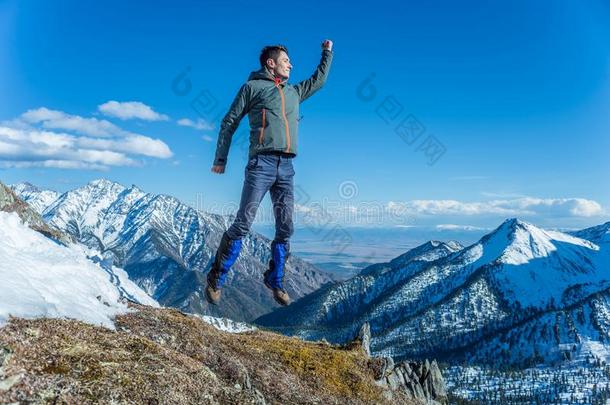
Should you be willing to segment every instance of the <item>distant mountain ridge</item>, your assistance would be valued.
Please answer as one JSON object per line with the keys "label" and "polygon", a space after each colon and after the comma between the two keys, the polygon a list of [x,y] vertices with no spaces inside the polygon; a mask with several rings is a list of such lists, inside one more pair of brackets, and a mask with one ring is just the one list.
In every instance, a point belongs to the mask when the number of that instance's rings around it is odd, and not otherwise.
{"label": "distant mountain ridge", "polygon": [[[163,305],[176,307],[187,312],[231,318],[237,321],[249,321],[273,309],[276,305],[262,281],[262,275],[268,265],[270,240],[252,231],[244,240],[242,251],[230,274],[223,296],[223,304],[216,307],[209,307],[204,296],[205,274],[208,270],[223,232],[230,225],[228,218],[218,215],[200,212],[170,196],[146,193],[133,184],[130,188],[105,179],[96,179],[83,186],[58,195],[52,200],[53,192],[22,183],[10,187],[27,202],[33,201],[47,223],[67,233],[80,242],[103,253],[104,257],[128,272],[129,277]],[[288,261],[287,289],[293,297],[298,298],[311,292],[332,280],[330,276],[294,255]]]}
{"label": "distant mountain ridge", "polygon": [[52,190],[44,190],[28,182],[22,182],[10,187],[23,201],[28,203],[34,210],[40,213],[48,206],[59,197],[60,193]]}
{"label": "distant mountain ridge", "polygon": [[597,244],[610,243],[610,221],[603,224],[596,226],[577,231],[569,232],[569,234],[579,238],[585,239]]}
{"label": "distant mountain ridge", "polygon": [[[310,339],[324,338],[334,342],[347,341],[354,332],[354,324],[370,323],[372,334],[371,349],[373,353],[403,358],[422,358],[432,355],[440,359],[459,362],[468,359],[484,364],[501,365],[525,365],[540,362],[552,363],[566,357],[566,346],[587,341],[610,343],[610,253],[606,245],[593,242],[606,239],[608,224],[570,234],[544,230],[518,219],[509,219],[477,242],[465,248],[440,242],[428,242],[387,263],[376,264],[364,269],[358,276],[338,284],[327,287],[296,302],[289,308],[281,308],[258,319],[257,324]],[[574,235],[589,236],[592,240],[582,239]]]}
{"label": "distant mountain ridge", "polygon": [[19,197],[14,191],[0,182],[0,211],[16,213],[21,219],[25,223],[31,228],[64,244],[68,244],[72,242],[72,240],[70,236],[53,227],[49,226],[43,219],[39,213],[21,199]]}

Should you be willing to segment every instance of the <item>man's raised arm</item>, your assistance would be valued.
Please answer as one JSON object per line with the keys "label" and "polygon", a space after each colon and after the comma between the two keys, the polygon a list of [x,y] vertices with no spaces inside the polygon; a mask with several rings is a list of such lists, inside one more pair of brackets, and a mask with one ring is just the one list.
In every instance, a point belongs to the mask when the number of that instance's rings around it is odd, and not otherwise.
{"label": "man's raised arm", "polygon": [[313,75],[309,78],[299,83],[295,86],[301,102],[308,98],[323,86],[327,78],[331,65],[333,56],[332,49],[333,42],[329,40],[325,40],[322,44],[322,56],[319,64]]}
{"label": "man's raised arm", "polygon": [[219,133],[215,157],[212,169],[216,173],[223,173],[227,162],[227,158],[233,135],[238,127],[241,120],[248,111],[251,98],[251,89],[247,82],[240,89],[229,109],[222,121]]}

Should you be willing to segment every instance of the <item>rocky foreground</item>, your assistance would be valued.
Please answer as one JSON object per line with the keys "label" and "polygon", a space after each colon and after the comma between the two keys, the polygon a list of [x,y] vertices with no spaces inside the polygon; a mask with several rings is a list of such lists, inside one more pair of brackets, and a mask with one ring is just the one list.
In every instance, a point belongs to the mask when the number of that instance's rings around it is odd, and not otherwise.
{"label": "rocky foreground", "polygon": [[370,336],[365,324],[358,339],[348,346],[332,346],[325,342],[313,343],[260,330],[236,334],[221,331],[197,318],[172,309],[161,309],[131,304],[132,312],[115,317],[116,330],[95,326],[75,320],[55,319],[39,319],[31,320],[12,318],[0,331],[0,403],[129,403],[146,404],[257,403],[320,403],[329,404],[400,403],[411,404],[444,402],[446,397],[442,378],[435,362],[394,364],[389,358],[369,358],[367,347]]}

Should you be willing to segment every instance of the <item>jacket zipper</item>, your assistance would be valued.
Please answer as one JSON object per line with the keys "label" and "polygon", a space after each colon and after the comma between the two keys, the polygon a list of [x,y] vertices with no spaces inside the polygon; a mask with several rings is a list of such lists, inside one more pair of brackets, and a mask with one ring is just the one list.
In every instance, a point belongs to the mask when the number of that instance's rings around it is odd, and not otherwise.
{"label": "jacket zipper", "polygon": [[287,145],[285,153],[290,151],[290,142],[291,144],[289,126],[288,121],[286,115],[284,94],[279,84],[275,84],[278,89],[280,94],[281,100],[282,113],[285,124],[286,130],[286,141]]}
{"label": "jacket zipper", "polygon": [[262,110],[262,126],[260,131],[259,140],[259,145],[261,145],[263,144],[264,136],[264,131],[266,119],[266,112],[264,108]]}

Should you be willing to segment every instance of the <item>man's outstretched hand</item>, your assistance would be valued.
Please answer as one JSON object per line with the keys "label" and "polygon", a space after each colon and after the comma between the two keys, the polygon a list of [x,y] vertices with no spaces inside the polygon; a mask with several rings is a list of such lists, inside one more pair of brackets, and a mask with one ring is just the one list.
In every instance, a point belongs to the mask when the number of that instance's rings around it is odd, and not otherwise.
{"label": "man's outstretched hand", "polygon": [[219,165],[213,165],[211,169],[212,172],[219,174],[223,174],[225,171],[225,166]]}
{"label": "man's outstretched hand", "polygon": [[321,47],[322,45],[322,49],[326,49],[330,51],[332,51],[333,42],[331,40],[327,39],[323,41]]}

